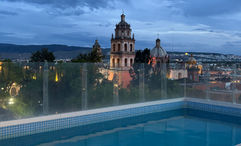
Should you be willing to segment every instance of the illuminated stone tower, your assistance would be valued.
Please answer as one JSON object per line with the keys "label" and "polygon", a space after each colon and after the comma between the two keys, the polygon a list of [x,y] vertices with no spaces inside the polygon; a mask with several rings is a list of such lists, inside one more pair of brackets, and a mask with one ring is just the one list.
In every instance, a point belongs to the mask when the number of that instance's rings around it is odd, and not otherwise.
{"label": "illuminated stone tower", "polygon": [[113,70],[114,69],[128,70],[133,65],[135,57],[135,44],[134,33],[132,36],[132,30],[130,26],[125,20],[125,16],[123,13],[121,16],[121,21],[116,26],[115,33],[115,37],[112,33],[111,46],[110,62],[110,66]]}

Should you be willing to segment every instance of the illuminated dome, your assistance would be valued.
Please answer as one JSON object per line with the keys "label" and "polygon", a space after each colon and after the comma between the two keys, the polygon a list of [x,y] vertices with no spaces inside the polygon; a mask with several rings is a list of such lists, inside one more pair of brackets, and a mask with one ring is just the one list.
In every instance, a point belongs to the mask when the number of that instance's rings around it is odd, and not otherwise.
{"label": "illuminated dome", "polygon": [[191,55],[189,59],[188,59],[187,63],[191,65],[196,65],[197,63],[196,59],[194,58],[192,54]]}
{"label": "illuminated dome", "polygon": [[160,58],[158,57],[162,58],[160,57],[166,57],[167,56],[167,52],[161,47],[160,42],[161,42],[160,39],[157,39],[156,42],[156,46],[150,51],[152,52],[150,52],[152,57],[155,57]]}

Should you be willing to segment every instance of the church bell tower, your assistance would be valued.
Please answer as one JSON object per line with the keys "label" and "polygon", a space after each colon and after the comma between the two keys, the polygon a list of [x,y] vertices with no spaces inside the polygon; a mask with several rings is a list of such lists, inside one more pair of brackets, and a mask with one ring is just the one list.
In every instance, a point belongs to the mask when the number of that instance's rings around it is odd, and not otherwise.
{"label": "church bell tower", "polygon": [[134,33],[132,36],[132,30],[130,26],[125,20],[125,16],[123,13],[121,16],[121,21],[116,25],[115,32],[115,37],[112,33],[111,46],[110,61],[110,65],[111,69],[118,69],[125,70],[129,70],[134,63],[135,55],[135,44]]}

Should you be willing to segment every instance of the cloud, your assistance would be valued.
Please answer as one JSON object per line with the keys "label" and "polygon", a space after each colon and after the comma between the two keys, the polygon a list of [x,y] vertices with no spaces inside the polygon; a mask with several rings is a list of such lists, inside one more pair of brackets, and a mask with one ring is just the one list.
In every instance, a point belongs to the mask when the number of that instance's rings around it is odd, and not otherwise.
{"label": "cloud", "polygon": [[56,8],[66,9],[71,7],[72,8],[80,7],[86,6],[92,8],[92,9],[105,8],[110,6],[112,2],[112,0],[5,0],[3,1],[16,2],[21,2],[37,4],[42,5],[50,5]]}
{"label": "cloud", "polygon": [[113,9],[117,7],[118,7],[119,3],[128,3],[129,0],[3,0],[3,2],[16,3],[23,3],[36,6],[37,7],[41,7],[44,11],[45,12],[51,15],[60,16],[58,15],[67,16],[75,15],[77,16],[97,10],[102,9]]}
{"label": "cloud", "polygon": [[168,0],[172,2],[173,2],[173,7],[175,7],[181,9],[186,16],[202,17],[219,15],[223,14],[227,14],[239,12],[241,9],[241,1],[239,0]]}
{"label": "cloud", "polygon": [[3,37],[11,35],[13,35],[13,33],[0,32],[0,36]]}
{"label": "cloud", "polygon": [[[91,47],[94,43],[95,40],[98,39],[101,46],[101,47],[106,48],[107,48],[110,46],[105,44],[109,44],[109,37],[99,37],[92,34],[88,32],[73,32],[71,33],[67,33],[61,34],[63,33],[58,33],[52,34],[49,36],[47,37],[52,37],[52,43],[57,44],[58,44],[63,41],[64,42],[68,42],[69,45],[73,45],[77,46],[81,43],[83,47]],[[86,37],[87,36],[89,37]]]}
{"label": "cloud", "polygon": [[110,47],[110,42],[111,34],[114,33],[115,24],[119,22],[122,8],[125,12],[127,22],[131,24],[132,31],[135,35],[137,49],[152,48],[155,44],[155,40],[159,32],[164,47],[168,50],[176,50],[180,51],[184,50],[191,51],[221,51],[225,52],[227,49],[232,52],[241,54],[241,46],[234,42],[241,42],[241,28],[237,24],[241,23],[241,9],[241,1],[237,0],[155,0],[63,0],[1,0],[0,11],[0,15],[1,19],[0,24],[1,28],[5,33],[0,33],[1,38],[1,42],[28,44],[61,44],[83,46],[92,46],[95,39],[99,39],[102,47]]}
{"label": "cloud", "polygon": [[13,15],[18,15],[18,13],[9,11],[1,10],[0,11],[0,15],[10,15],[15,16]]}

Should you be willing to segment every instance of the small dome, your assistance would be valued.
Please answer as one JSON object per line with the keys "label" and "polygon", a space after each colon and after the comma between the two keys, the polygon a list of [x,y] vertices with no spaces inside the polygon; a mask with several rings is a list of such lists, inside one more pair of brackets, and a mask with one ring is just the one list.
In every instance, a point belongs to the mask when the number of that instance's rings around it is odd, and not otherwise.
{"label": "small dome", "polygon": [[197,63],[196,59],[194,58],[192,54],[191,55],[187,62],[189,64],[196,65]]}
{"label": "small dome", "polygon": [[95,40],[95,44],[93,46],[92,51],[96,51],[101,54],[102,52],[101,46],[100,45],[98,41],[99,40]]}
{"label": "small dome", "polygon": [[96,41],[95,39],[95,45],[94,43],[93,48],[100,48],[100,46],[97,39]]}
{"label": "small dome", "polygon": [[152,52],[150,52],[152,57],[166,57],[167,56],[167,52],[162,48],[160,44],[161,42],[159,38],[156,40],[156,46],[150,51]]}

